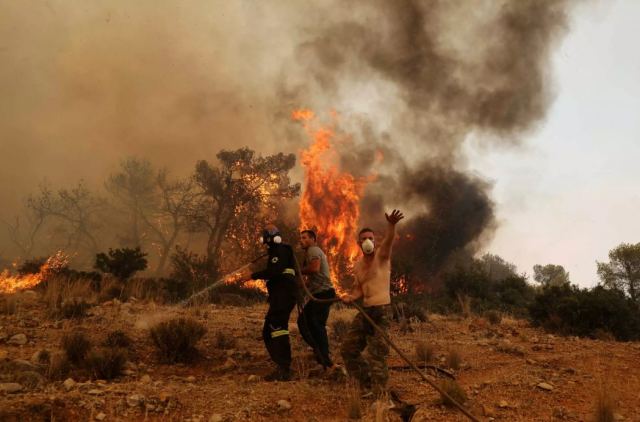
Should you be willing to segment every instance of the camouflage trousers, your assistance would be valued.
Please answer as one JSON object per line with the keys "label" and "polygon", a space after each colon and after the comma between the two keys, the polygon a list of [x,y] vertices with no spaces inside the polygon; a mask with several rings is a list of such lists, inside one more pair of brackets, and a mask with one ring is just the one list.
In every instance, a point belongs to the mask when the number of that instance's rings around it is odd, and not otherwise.
{"label": "camouflage trousers", "polygon": [[[388,378],[388,370],[386,359],[389,353],[389,347],[381,335],[365,318],[362,314],[358,313],[353,320],[341,346],[341,354],[348,373],[359,381],[362,388],[366,389],[371,388],[373,393],[377,395],[381,394],[385,391]],[[389,305],[364,308],[365,311],[380,328],[387,334],[389,329],[389,320],[388,315]],[[366,358],[361,355],[366,348]]]}

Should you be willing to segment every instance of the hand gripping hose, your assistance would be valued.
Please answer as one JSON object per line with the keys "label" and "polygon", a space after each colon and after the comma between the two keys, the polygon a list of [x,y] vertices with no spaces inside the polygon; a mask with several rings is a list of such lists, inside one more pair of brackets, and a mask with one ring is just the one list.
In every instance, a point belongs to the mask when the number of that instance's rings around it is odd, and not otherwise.
{"label": "hand gripping hose", "polygon": [[179,303],[180,306],[185,306],[189,304],[194,298],[201,296],[210,291],[218,287],[224,283],[225,279],[231,275],[248,267],[262,258],[269,254],[263,254],[254,259],[248,263],[226,274],[205,288],[195,293],[186,299]]}

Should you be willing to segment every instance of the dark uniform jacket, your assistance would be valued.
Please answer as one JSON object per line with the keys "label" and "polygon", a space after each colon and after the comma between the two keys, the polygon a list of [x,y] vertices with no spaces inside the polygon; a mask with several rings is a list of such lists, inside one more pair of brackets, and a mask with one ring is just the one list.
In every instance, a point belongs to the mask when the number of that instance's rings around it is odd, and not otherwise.
{"label": "dark uniform jacket", "polygon": [[293,251],[291,246],[286,244],[271,244],[268,249],[268,260],[266,269],[253,273],[251,277],[253,279],[260,279],[268,281],[268,285],[279,280],[289,280],[293,281],[295,278],[295,264]]}

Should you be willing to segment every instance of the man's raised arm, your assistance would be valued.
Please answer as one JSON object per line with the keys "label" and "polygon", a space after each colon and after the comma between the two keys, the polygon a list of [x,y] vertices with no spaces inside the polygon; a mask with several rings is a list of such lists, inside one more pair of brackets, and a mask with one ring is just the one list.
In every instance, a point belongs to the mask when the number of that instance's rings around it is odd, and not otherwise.
{"label": "man's raised arm", "polygon": [[405,216],[398,210],[394,209],[390,214],[385,213],[386,220],[388,221],[388,225],[386,233],[384,238],[380,246],[378,253],[381,259],[385,260],[390,258],[391,254],[392,245],[394,241],[396,233],[395,232],[395,225]]}

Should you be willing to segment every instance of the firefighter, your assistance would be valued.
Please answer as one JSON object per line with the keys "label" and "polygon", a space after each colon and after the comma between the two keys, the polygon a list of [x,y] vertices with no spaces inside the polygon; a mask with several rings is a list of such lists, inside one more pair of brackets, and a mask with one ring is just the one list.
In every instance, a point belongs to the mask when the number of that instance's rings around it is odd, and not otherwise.
{"label": "firefighter", "polygon": [[282,238],[276,226],[270,224],[265,227],[261,240],[268,248],[268,260],[266,269],[252,273],[247,269],[243,271],[242,278],[247,279],[261,279],[267,281],[268,299],[269,307],[265,319],[262,336],[267,350],[272,360],[278,367],[263,379],[267,381],[289,381],[291,377],[291,351],[288,327],[289,317],[296,304],[298,293],[295,275],[295,260],[292,247],[282,242]]}

